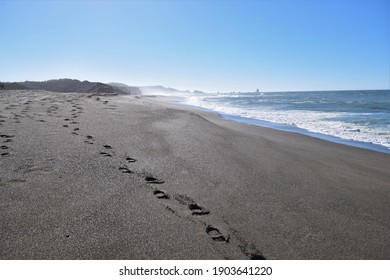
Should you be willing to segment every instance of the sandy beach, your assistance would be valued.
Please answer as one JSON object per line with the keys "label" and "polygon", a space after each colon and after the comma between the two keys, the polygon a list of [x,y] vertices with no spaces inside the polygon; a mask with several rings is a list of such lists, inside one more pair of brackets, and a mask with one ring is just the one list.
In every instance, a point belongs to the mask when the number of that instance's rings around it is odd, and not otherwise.
{"label": "sandy beach", "polygon": [[17,91],[0,91],[0,259],[7,259],[390,259],[390,155],[328,142],[300,135],[224,120],[213,113],[168,103],[161,98],[141,96],[101,96],[84,93],[57,93],[42,91],[21,90]]}

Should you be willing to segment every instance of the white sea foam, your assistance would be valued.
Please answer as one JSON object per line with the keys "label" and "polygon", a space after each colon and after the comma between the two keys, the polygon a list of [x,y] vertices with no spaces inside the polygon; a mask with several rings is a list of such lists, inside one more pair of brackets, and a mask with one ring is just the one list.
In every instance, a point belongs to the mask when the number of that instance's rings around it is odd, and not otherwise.
{"label": "white sea foam", "polygon": [[340,118],[348,117],[350,113],[330,112],[324,112],[296,110],[290,110],[284,111],[268,109],[250,108],[229,106],[229,104],[222,104],[216,101],[214,102],[204,101],[212,96],[193,96],[185,98],[184,103],[189,105],[196,106],[212,110],[219,113],[247,118],[271,122],[276,124],[280,124],[294,126],[308,131],[336,137],[344,139],[357,141],[380,145],[390,149],[390,130],[383,127],[376,128],[349,122],[340,121]]}

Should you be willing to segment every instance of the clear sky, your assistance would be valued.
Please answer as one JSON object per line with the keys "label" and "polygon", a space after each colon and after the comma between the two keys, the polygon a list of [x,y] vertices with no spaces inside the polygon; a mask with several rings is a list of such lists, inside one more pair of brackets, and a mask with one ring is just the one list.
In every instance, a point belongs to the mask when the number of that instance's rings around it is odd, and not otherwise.
{"label": "clear sky", "polygon": [[121,82],[131,85],[162,85],[180,89],[201,90],[210,92],[239,91],[317,90],[338,89],[388,89],[390,85],[390,0],[358,0],[214,1],[0,1],[0,81],[46,80],[56,78],[74,78],[82,80],[109,82]]}

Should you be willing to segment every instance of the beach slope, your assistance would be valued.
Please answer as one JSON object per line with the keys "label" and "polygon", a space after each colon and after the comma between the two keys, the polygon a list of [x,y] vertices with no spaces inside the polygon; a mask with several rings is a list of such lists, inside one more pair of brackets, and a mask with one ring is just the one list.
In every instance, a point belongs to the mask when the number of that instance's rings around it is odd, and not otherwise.
{"label": "beach slope", "polygon": [[56,93],[44,91],[0,91],[0,212],[0,259],[390,259],[390,155],[346,146],[300,135],[223,120],[215,114],[168,103],[161,99],[139,96],[92,96],[87,93]]}

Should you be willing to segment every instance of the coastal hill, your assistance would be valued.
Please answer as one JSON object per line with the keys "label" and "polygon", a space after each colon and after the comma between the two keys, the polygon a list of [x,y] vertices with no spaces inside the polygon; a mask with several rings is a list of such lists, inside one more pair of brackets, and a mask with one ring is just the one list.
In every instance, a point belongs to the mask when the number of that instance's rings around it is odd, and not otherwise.
{"label": "coastal hill", "polygon": [[114,89],[109,85],[98,82],[81,81],[74,79],[60,79],[56,80],[50,80],[41,82],[37,82],[27,81],[20,83],[22,85],[30,89],[44,90],[58,92],[70,92],[93,93],[114,93]]}
{"label": "coastal hill", "polygon": [[81,81],[74,79],[53,79],[55,80],[40,81],[42,82],[33,81],[29,81],[14,83],[0,83],[0,89],[7,90],[27,89],[40,90],[44,90],[56,92],[69,92],[92,93],[114,93],[116,92],[112,86],[103,83],[97,82]]}
{"label": "coastal hill", "polygon": [[[161,86],[131,86],[121,83],[109,83],[107,84],[99,82],[80,81],[76,79],[51,79],[53,80],[41,81],[8,82],[0,82],[0,90],[43,90],[57,92],[101,93],[105,93],[129,95],[182,95],[191,94],[191,91],[187,90],[179,90],[172,88]],[[203,92],[197,90],[192,93],[203,94]]]}
{"label": "coastal hill", "polygon": [[19,83],[14,82],[10,83],[6,82],[8,83],[1,83],[0,81],[0,90],[20,90],[29,89]]}

